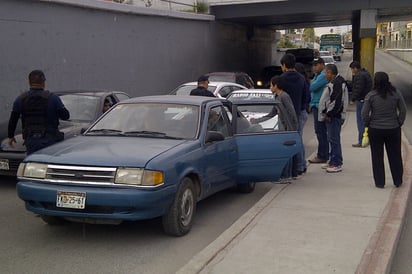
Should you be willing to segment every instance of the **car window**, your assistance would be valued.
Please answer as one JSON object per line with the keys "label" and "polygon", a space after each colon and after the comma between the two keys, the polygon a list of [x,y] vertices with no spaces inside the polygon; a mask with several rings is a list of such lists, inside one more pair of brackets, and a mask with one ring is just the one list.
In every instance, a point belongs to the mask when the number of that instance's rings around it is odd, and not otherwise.
{"label": "car window", "polygon": [[235,109],[238,113],[237,118],[237,123],[235,131],[238,134],[250,133],[263,132],[270,132],[277,131],[275,132],[295,131],[294,127],[293,122],[287,115],[285,111],[280,104],[271,104],[270,102],[260,103],[252,103],[247,105],[241,104],[237,105]]}
{"label": "car window", "polygon": [[199,119],[199,113],[198,106],[176,104],[154,103],[136,103],[134,104],[119,104],[113,108],[92,127],[88,130],[87,134],[98,135],[120,135],[142,137],[171,138],[192,139],[197,136]]}
{"label": "car window", "polygon": [[222,133],[222,134],[225,138],[229,137],[229,126],[224,117],[225,117],[224,113],[225,111],[222,107],[218,106],[219,107],[214,107],[209,110],[208,115],[207,124],[208,122],[207,129],[209,131],[216,131]]}
{"label": "car window", "polygon": [[226,86],[222,87],[219,91],[219,93],[222,97],[226,98],[232,91],[230,87],[231,86]]}
{"label": "car window", "polygon": [[[64,94],[59,96],[63,103],[70,113],[70,120],[74,121],[89,122],[93,122],[96,118],[97,109],[101,107],[100,103],[101,97],[93,96],[89,95],[75,94]],[[101,111],[98,112],[101,113]]]}

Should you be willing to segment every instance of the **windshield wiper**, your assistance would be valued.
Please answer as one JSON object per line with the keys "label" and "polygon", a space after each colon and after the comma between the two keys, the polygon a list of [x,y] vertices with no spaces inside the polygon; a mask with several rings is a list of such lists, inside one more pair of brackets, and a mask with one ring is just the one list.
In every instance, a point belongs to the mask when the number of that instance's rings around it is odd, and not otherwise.
{"label": "windshield wiper", "polygon": [[163,132],[151,131],[126,131],[128,132],[123,132],[124,135],[129,136],[148,137],[164,138],[173,139],[182,139],[182,138],[170,136]]}
{"label": "windshield wiper", "polygon": [[121,130],[111,129],[93,129],[89,131],[88,134],[91,133],[97,133],[108,134],[112,134],[121,135],[122,133],[122,131]]}

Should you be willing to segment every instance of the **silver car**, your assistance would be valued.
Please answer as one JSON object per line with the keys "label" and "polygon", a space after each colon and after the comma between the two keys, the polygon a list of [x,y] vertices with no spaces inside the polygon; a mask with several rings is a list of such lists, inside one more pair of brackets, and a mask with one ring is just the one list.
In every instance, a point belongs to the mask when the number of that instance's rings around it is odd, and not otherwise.
{"label": "silver car", "polygon": [[[225,98],[234,91],[239,90],[247,89],[247,88],[239,84],[227,82],[217,82],[211,81],[213,82],[209,82],[208,89],[210,91],[217,97],[220,98]],[[174,95],[190,95],[190,93],[193,89],[197,88],[197,82],[189,82],[181,85],[174,90],[169,94]]]}

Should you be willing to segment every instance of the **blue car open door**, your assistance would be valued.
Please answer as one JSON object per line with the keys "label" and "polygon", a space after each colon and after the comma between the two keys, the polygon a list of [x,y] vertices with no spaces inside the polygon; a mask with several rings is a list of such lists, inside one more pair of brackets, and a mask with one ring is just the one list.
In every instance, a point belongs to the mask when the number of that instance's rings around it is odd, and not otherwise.
{"label": "blue car open door", "polygon": [[302,141],[301,136],[293,124],[293,120],[286,112],[282,105],[273,99],[261,99],[263,100],[232,101],[232,120],[238,154],[237,182],[242,183],[272,181],[278,181],[284,169],[291,160],[302,148]]}

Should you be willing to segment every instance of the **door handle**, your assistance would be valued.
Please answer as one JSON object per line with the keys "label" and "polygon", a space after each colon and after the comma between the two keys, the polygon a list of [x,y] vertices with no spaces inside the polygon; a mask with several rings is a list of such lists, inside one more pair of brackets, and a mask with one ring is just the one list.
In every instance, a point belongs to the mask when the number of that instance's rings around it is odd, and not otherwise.
{"label": "door handle", "polygon": [[287,140],[289,141],[285,141],[283,144],[283,145],[290,146],[291,146],[296,144],[296,140]]}

